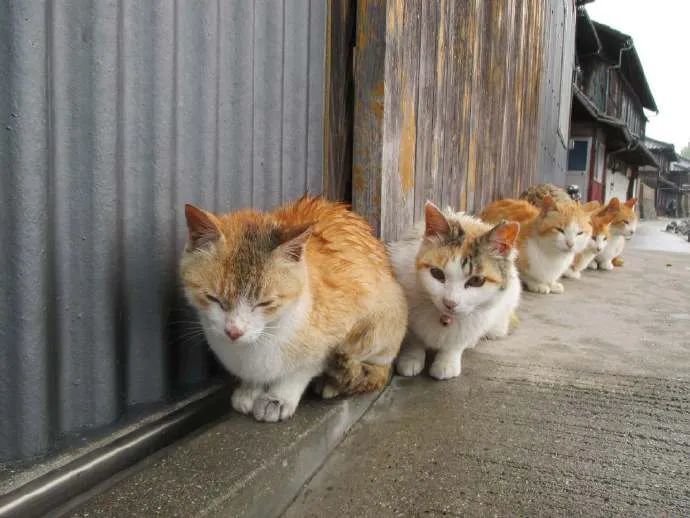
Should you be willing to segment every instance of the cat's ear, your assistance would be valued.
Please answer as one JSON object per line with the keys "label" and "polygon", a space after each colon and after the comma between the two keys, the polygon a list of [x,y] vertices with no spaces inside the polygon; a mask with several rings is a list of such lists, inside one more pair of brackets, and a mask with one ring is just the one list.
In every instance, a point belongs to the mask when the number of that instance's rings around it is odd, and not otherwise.
{"label": "cat's ear", "polygon": [[312,232],[312,223],[305,223],[307,224],[294,225],[283,227],[279,229],[278,238],[280,242],[279,246],[274,251],[288,261],[298,262],[302,258],[305,246]]}
{"label": "cat's ear", "polygon": [[436,237],[434,236],[445,237],[450,233],[450,227],[446,218],[439,208],[428,200],[425,205],[425,237]]}
{"label": "cat's ear", "polygon": [[187,223],[189,235],[189,249],[199,249],[210,243],[217,241],[220,237],[220,232],[217,218],[211,214],[190,204],[185,204],[185,215]]}
{"label": "cat's ear", "polygon": [[626,201],[625,204],[627,207],[632,208],[636,205],[638,199],[633,197]]}
{"label": "cat's ear", "polygon": [[513,248],[515,247],[517,239],[519,235],[520,225],[518,222],[506,221],[504,220],[487,233],[487,240],[490,252],[491,253],[504,257],[508,256]]}
{"label": "cat's ear", "polygon": [[549,211],[556,210],[556,204],[554,200],[551,196],[548,195],[543,197],[542,202],[542,207],[541,209],[542,215],[546,215]]}
{"label": "cat's ear", "polygon": [[607,204],[598,212],[597,211],[597,216],[602,216],[606,214],[616,214],[621,207],[621,201],[617,198],[611,198]]}

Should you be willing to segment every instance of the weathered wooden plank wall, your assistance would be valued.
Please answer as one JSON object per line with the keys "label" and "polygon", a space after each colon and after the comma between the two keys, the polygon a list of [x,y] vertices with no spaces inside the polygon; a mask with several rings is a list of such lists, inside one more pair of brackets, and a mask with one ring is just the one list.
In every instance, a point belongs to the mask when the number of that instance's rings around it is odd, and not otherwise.
{"label": "weathered wooden plank wall", "polygon": [[[571,0],[433,0],[358,0],[355,57],[355,109],[353,164],[353,208],[368,218],[377,233],[386,239],[396,239],[401,231],[421,216],[425,200],[474,212],[497,197],[517,195],[521,189],[544,176],[543,168],[561,160],[565,169],[565,140],[557,135],[561,95],[561,69],[557,64],[563,53],[563,26],[550,28],[555,13],[574,8]],[[542,95],[545,86],[551,89],[548,96]]]}

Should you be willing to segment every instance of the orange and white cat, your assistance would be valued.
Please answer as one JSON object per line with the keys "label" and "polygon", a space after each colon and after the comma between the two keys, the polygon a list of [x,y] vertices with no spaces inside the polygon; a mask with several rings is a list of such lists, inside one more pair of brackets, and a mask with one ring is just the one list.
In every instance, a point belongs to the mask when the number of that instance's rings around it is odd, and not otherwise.
{"label": "orange and white cat", "polygon": [[606,247],[597,255],[591,265],[593,269],[611,270],[616,266],[622,266],[622,260],[620,257],[623,251],[625,245],[625,241],[631,239],[636,231],[638,219],[635,209],[637,198],[632,198],[623,203],[619,203],[617,198],[613,198],[611,202],[615,199],[618,204],[618,208],[610,225],[611,236]]}
{"label": "orange and white cat", "polygon": [[577,279],[581,278],[581,272],[590,265],[596,255],[603,251],[607,245],[610,238],[610,223],[612,222],[619,207],[619,200],[614,197],[602,211],[598,203],[591,202],[584,207],[590,216],[590,220],[592,227],[592,234],[584,250],[576,255],[571,265],[562,276],[572,279]]}
{"label": "orange and white cat", "polygon": [[479,215],[484,221],[495,223],[505,220],[516,221],[522,224],[518,242],[519,250],[517,265],[523,282],[527,290],[538,293],[564,293],[564,287],[558,280],[572,263],[575,255],[584,249],[592,231],[588,216],[577,202],[557,203],[549,196],[544,196],[540,210],[525,200],[504,199],[492,203]]}
{"label": "orange and white cat", "polygon": [[436,379],[452,378],[460,375],[462,353],[466,348],[475,346],[482,337],[499,338],[508,335],[511,318],[519,302],[521,287],[515,264],[515,245],[519,229],[518,223],[501,223],[493,227],[465,213],[453,213],[450,209],[444,213],[428,201],[425,207],[425,221],[414,227],[403,239],[389,245],[394,270],[405,291],[409,307],[409,331],[397,362],[397,373],[406,376],[414,376],[423,370],[427,350],[437,351],[429,372]]}
{"label": "orange and white cat", "polygon": [[224,366],[242,382],[232,395],[232,405],[239,412],[253,415],[258,421],[275,421],[287,419],[293,415],[305,389],[313,378],[325,374],[324,397],[377,390],[385,385],[405,332],[407,317],[407,306],[401,287],[396,282],[383,244],[373,237],[369,224],[342,205],[317,198],[305,197],[269,213],[248,210],[217,216],[190,205],[186,206],[189,240],[181,260],[181,276],[188,300],[197,309],[209,345]]}

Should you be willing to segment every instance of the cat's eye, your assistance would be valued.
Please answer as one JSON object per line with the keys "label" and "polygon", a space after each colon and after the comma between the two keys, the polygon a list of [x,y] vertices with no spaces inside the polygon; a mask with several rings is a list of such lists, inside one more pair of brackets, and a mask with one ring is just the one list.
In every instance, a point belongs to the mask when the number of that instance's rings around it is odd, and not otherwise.
{"label": "cat's eye", "polygon": [[624,220],[623,222],[626,226],[627,224],[628,226],[629,222],[628,220]]}
{"label": "cat's eye", "polygon": [[609,238],[605,237],[603,239],[604,241],[608,241],[606,240]]}
{"label": "cat's eye", "polygon": [[271,300],[267,300],[259,303],[254,306],[256,308],[265,307],[269,306],[274,302]]}
{"label": "cat's eye", "polygon": [[467,287],[480,287],[484,285],[485,281],[485,277],[479,276],[471,276],[467,281],[465,285]]}
{"label": "cat's eye", "polygon": [[430,273],[433,278],[441,282],[445,282],[445,276],[444,272],[440,269],[435,267],[430,268]]}
{"label": "cat's eye", "polygon": [[217,304],[222,307],[223,307],[223,305],[221,301],[217,298],[209,294],[206,294],[206,298],[211,302]]}
{"label": "cat's eye", "polygon": [[556,230],[561,233],[564,234],[564,230],[563,228],[557,227]]}
{"label": "cat's eye", "polygon": [[584,233],[584,231],[581,231],[576,235],[580,236],[578,235],[583,235]]}

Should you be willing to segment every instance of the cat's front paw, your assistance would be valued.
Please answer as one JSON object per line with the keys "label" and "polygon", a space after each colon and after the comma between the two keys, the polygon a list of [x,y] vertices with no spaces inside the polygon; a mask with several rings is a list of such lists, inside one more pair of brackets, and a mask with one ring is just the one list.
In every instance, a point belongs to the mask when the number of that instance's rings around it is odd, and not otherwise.
{"label": "cat's front paw", "polygon": [[270,422],[275,422],[288,419],[294,415],[297,405],[271,394],[266,393],[261,395],[254,401],[252,414],[257,421]]}
{"label": "cat's front paw", "polygon": [[598,268],[598,263],[594,260],[593,260],[588,264],[587,268],[591,270],[597,270]]}
{"label": "cat's front paw", "polygon": [[398,373],[402,376],[410,377],[418,375],[422,371],[424,367],[424,359],[422,358],[407,356],[401,356],[396,363],[396,369]]}
{"label": "cat's front paw", "polygon": [[577,280],[581,278],[581,273],[570,268],[564,272],[563,277],[564,277]]}
{"label": "cat's front paw", "polygon": [[257,388],[250,386],[241,385],[235,389],[231,397],[232,408],[239,413],[246,414],[252,413],[255,401],[261,391]]}
{"label": "cat's front paw", "polygon": [[315,381],[313,387],[316,394],[324,399],[331,399],[336,397],[340,395],[340,390],[331,383],[322,377]]}
{"label": "cat's front paw", "polygon": [[461,373],[461,361],[449,361],[444,359],[434,361],[429,370],[430,376],[438,380],[443,380],[458,377]]}
{"label": "cat's front paw", "polygon": [[555,294],[561,294],[565,292],[563,284],[556,282],[555,282],[550,285],[550,293]]}
{"label": "cat's front paw", "polygon": [[534,283],[530,282],[525,284],[528,291],[536,293],[545,294],[549,294],[551,290],[549,285],[541,283]]}
{"label": "cat's front paw", "polygon": [[607,261],[609,262],[600,263],[599,265],[599,269],[609,271],[614,269],[614,267],[611,261]]}

